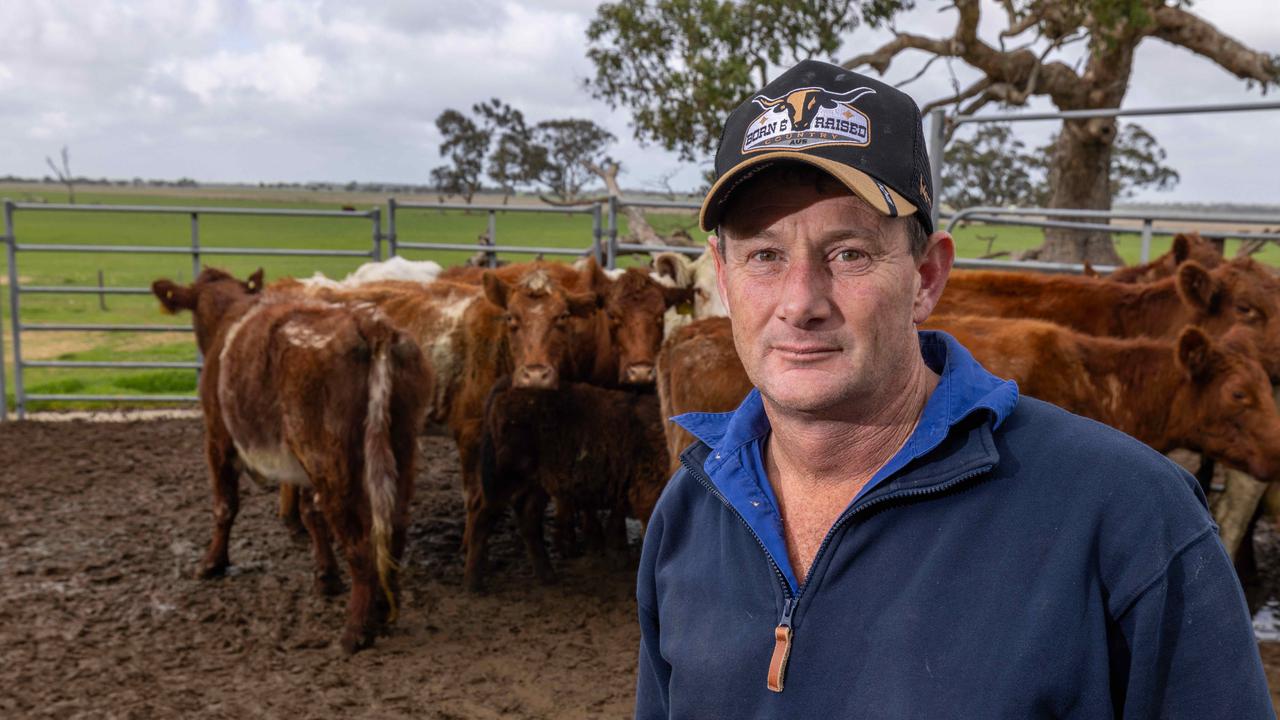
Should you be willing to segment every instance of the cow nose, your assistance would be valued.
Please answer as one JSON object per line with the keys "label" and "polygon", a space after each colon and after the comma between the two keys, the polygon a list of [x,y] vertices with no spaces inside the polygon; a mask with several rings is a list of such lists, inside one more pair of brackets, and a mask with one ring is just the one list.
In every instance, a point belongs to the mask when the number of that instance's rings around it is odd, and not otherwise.
{"label": "cow nose", "polygon": [[653,364],[649,363],[633,363],[626,368],[624,383],[629,384],[649,384],[655,382],[656,378],[656,373]]}
{"label": "cow nose", "polygon": [[558,378],[554,369],[547,365],[524,365],[517,370],[514,377],[514,386],[522,388],[545,389],[555,389]]}

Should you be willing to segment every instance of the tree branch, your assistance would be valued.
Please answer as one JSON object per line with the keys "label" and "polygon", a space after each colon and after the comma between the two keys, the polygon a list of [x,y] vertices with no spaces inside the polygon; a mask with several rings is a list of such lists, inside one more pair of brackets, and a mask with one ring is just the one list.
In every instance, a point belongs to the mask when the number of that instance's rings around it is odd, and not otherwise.
{"label": "tree branch", "polygon": [[[1033,88],[1036,94],[1049,94],[1060,107],[1083,107],[1088,88],[1078,75],[1067,65],[1059,61],[1048,62],[1028,48],[1006,51],[1001,51],[982,41],[977,34],[981,14],[979,0],[956,0],[954,6],[959,15],[953,38],[939,39],[903,33],[876,50],[851,58],[842,65],[851,70],[866,65],[883,75],[897,55],[906,50],[921,50],[938,56],[958,58],[985,74],[992,84],[1006,84],[1013,88]],[[939,101],[929,106],[945,105],[949,101]],[[957,99],[969,97],[959,93]]]}
{"label": "tree branch", "polygon": [[1260,82],[1265,92],[1269,85],[1280,85],[1280,56],[1252,50],[1235,39],[1223,33],[1203,19],[1177,7],[1162,6],[1154,11],[1155,25],[1150,34],[1172,44],[1180,46],[1207,58],[1242,79]]}

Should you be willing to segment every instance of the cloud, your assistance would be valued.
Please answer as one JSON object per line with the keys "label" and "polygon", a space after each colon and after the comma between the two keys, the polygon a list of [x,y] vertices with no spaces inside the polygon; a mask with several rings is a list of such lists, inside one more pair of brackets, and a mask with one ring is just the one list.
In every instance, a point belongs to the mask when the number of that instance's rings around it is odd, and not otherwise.
{"label": "cloud", "polygon": [[[519,107],[531,121],[564,117],[590,117],[619,136],[612,153],[624,163],[624,182],[641,187],[674,170],[676,186],[696,187],[704,168],[680,164],[672,154],[634,142],[626,110],[613,110],[586,94],[581,82],[594,71],[585,55],[585,30],[597,7],[595,0],[424,2],[417,0],[277,0],[266,4],[241,0],[52,0],[6,5],[0,69],[0,174],[43,175],[45,156],[68,144],[76,173],[94,176],[192,177],[212,181],[381,180],[423,182],[438,160],[434,118],[446,108],[465,109],[493,96]],[[1178,192],[1155,200],[1243,194],[1256,201],[1274,201],[1261,155],[1274,154],[1277,141],[1264,131],[1274,114],[1147,120],[1185,179]],[[1260,95],[1209,62],[1157,41],[1140,48],[1127,106],[1257,99]],[[1201,0],[1192,8],[1253,47],[1280,48],[1280,25],[1256,21],[1273,13],[1274,0]],[[921,103],[949,94],[953,81],[967,83],[976,75],[962,64],[939,62],[906,89]],[[954,12],[937,12],[937,4],[925,3],[898,21],[897,27],[931,35],[946,35],[954,25]],[[879,45],[889,34],[863,27],[852,33],[840,57]],[[905,54],[888,74],[891,81],[903,81],[919,68],[926,56]],[[1055,123],[1028,123],[1017,127],[1033,145],[1053,131]],[[999,29],[997,11],[987,13],[982,32],[991,37]]]}

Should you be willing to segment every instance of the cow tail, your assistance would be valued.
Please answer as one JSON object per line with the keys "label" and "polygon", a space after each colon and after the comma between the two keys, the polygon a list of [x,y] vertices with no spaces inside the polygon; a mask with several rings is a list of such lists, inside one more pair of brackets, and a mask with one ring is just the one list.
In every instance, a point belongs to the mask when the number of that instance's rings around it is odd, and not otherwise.
{"label": "cow tail", "polygon": [[393,520],[397,501],[398,473],[390,435],[391,413],[392,371],[389,354],[391,338],[380,338],[372,343],[371,363],[368,387],[368,403],[364,432],[364,489],[369,501],[371,513],[371,533],[370,538],[378,580],[387,600],[389,609],[387,621],[392,623],[398,616],[398,608],[389,577],[399,569],[392,551]]}

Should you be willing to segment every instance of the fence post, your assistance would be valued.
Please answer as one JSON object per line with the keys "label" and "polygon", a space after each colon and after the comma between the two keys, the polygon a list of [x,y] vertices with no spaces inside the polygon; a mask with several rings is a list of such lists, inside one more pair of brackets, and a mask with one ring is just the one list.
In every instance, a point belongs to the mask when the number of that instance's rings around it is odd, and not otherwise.
{"label": "fence post", "polygon": [[[8,414],[6,381],[3,333],[0,330],[0,422],[6,422]],[[10,210],[11,201],[5,197],[4,202],[5,232],[3,239],[7,248],[13,241],[13,233]]]}
{"label": "fence post", "polygon": [[192,212],[190,216],[190,233],[192,252],[192,281],[194,284],[200,273],[200,244],[199,221],[198,213]]}
{"label": "fence post", "polygon": [[1150,261],[1152,234],[1152,220],[1149,218],[1144,218],[1142,227],[1141,240],[1140,262],[1144,264]]}
{"label": "fence post", "polygon": [[23,382],[20,332],[21,326],[19,319],[20,310],[19,303],[19,276],[17,264],[16,238],[13,219],[14,205],[12,201],[6,200],[4,204],[4,218],[7,240],[7,258],[8,262],[11,322],[13,335],[14,376],[15,396],[15,410],[18,420],[25,419],[25,395]]}
{"label": "fence post", "polygon": [[609,219],[608,240],[605,265],[609,269],[615,269],[617,256],[618,218],[618,200],[616,196],[611,195],[609,198]]}
{"label": "fence post", "polygon": [[939,219],[942,193],[942,170],[944,162],[944,151],[945,135],[944,131],[945,111],[941,108],[936,108],[930,112],[930,139],[928,145],[928,149],[930,157],[931,179],[933,194],[931,205],[931,222],[936,230]]}
{"label": "fence post", "polygon": [[387,236],[388,244],[388,257],[398,256],[397,239],[396,214],[397,200],[393,197],[388,199],[388,232]]}
{"label": "fence post", "polygon": [[[192,283],[194,284],[199,276],[200,272],[201,259],[200,250],[201,245],[199,223],[199,214],[193,211],[190,215],[190,230],[192,253]],[[196,349],[197,361],[203,365],[204,357],[202,352],[197,345]],[[201,370],[197,368],[196,372],[197,386],[199,382]]]}
{"label": "fence post", "polygon": [[[486,244],[490,246],[496,245],[496,212],[492,210],[488,210],[488,223]],[[498,267],[498,259],[495,253],[489,251],[486,255],[487,263],[490,268],[494,268]]]}
{"label": "fence post", "polygon": [[603,234],[602,219],[602,205],[597,202],[592,207],[592,212],[593,230],[592,228],[593,240],[592,251],[597,264],[603,264],[603,257],[602,238]]}
{"label": "fence post", "polygon": [[382,261],[382,247],[381,242],[382,238],[381,227],[381,210],[378,206],[371,209],[372,231],[372,241],[373,245],[372,252],[372,257],[374,261]]}

